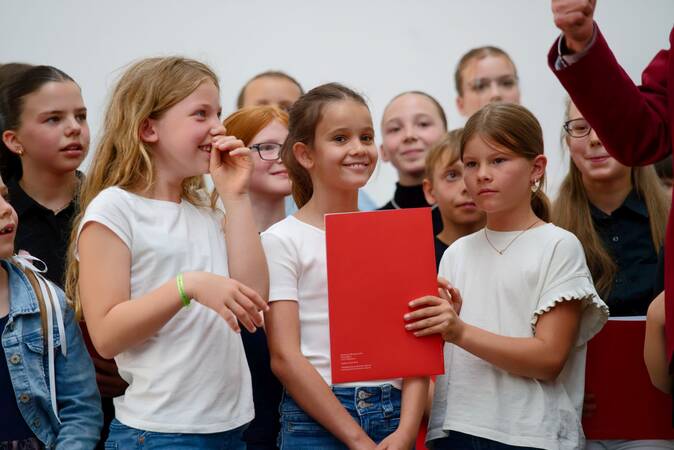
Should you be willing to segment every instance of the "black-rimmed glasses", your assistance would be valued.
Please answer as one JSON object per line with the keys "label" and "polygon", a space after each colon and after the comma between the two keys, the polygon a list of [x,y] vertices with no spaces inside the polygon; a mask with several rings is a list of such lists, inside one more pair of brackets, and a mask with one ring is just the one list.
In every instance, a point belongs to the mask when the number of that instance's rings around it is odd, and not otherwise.
{"label": "black-rimmed glasses", "polygon": [[582,138],[588,136],[592,130],[592,128],[586,120],[582,118],[567,120],[563,125],[563,128],[567,134],[571,137],[576,138]]}
{"label": "black-rimmed glasses", "polygon": [[280,151],[282,147],[282,144],[274,143],[257,143],[249,146],[250,149],[256,151],[261,159],[267,161],[274,161],[278,160],[280,155]]}

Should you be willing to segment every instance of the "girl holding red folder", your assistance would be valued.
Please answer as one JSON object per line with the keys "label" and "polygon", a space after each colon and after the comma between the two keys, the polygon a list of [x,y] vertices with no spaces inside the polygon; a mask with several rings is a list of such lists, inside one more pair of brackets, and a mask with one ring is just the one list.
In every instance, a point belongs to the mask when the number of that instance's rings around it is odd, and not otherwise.
{"label": "girl holding red folder", "polygon": [[285,387],[281,408],[281,429],[278,442],[281,449],[412,449],[423,412],[428,382],[426,377],[333,385],[331,380],[324,214],[357,211],[358,189],[366,183],[373,172],[377,159],[371,115],[363,97],[339,84],[332,83],[317,87],[301,97],[290,110],[289,135],[280,153],[291,179],[293,196],[300,210],[269,228],[262,236],[270,272],[270,308],[266,320],[272,369]]}
{"label": "girl holding red folder", "polygon": [[462,304],[459,312],[442,298],[426,297],[411,301],[411,307],[420,309],[406,315],[407,328],[419,336],[440,333],[447,343],[445,349],[445,375],[437,379],[427,441],[433,449],[513,448],[578,449],[585,443],[581,424],[586,342],[602,328],[608,316],[608,309],[595,291],[580,242],[574,235],[549,223],[549,203],[541,190],[544,184],[546,161],[543,151],[543,137],[539,123],[529,111],[519,105],[497,103],[486,106],[468,120],[460,144],[466,188],[481,210],[486,212],[486,227],[453,243],[445,253],[438,272],[453,284],[455,301]]}

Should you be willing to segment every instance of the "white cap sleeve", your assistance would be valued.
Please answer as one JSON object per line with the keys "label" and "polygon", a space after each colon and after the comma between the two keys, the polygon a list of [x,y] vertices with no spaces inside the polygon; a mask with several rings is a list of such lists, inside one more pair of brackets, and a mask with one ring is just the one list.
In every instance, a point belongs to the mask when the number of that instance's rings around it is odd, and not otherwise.
{"label": "white cap sleeve", "polygon": [[[132,237],[132,229],[129,215],[133,212],[133,206],[130,202],[130,198],[121,188],[113,187],[101,191],[90,203],[87,207],[78,227],[77,234],[78,240],[84,226],[89,222],[97,222],[107,227],[122,240],[125,245],[131,249]],[[75,250],[77,258],[77,247]]]}
{"label": "white cap sleeve", "polygon": [[597,333],[601,330],[608,318],[609,313],[607,305],[603,302],[596,291],[587,265],[582,247],[577,238],[569,233],[562,238],[555,246],[548,267],[540,297],[535,311],[532,316],[531,323],[534,329],[540,315],[552,310],[557,304],[566,301],[583,301],[583,309],[579,331],[577,345],[583,345]]}
{"label": "white cap sleeve", "polygon": [[291,244],[288,240],[272,232],[267,231],[261,234],[261,240],[267,261],[270,279],[269,294],[269,301],[286,300],[298,300],[298,281],[299,277],[298,262],[298,257]]}

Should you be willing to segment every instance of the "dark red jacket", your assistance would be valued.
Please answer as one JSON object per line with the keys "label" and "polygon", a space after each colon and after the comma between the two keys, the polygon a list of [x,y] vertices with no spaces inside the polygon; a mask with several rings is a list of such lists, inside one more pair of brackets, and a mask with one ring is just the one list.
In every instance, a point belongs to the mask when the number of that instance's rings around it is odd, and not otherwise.
{"label": "dark red jacket", "polygon": [[[586,120],[591,124],[607,151],[626,166],[637,166],[651,164],[662,159],[672,152],[674,131],[674,57],[671,51],[674,41],[674,27],[670,33],[670,49],[659,51],[642,74],[642,85],[637,87],[618,63],[597,26],[596,40],[585,55],[576,62],[559,70],[554,69],[558,54],[558,41],[553,45],[548,55],[548,63]],[[668,355],[674,354],[674,209],[672,209],[668,221],[665,246],[666,327]]]}

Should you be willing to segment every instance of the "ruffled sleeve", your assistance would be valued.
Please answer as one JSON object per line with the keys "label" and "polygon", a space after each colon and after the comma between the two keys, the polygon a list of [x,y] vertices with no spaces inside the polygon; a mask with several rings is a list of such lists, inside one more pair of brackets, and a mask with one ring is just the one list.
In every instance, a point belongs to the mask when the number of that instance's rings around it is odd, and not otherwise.
{"label": "ruffled sleeve", "polygon": [[586,263],[585,256],[581,244],[573,234],[567,233],[558,241],[553,249],[547,268],[540,296],[535,310],[532,315],[531,324],[534,329],[540,316],[551,310],[560,303],[566,301],[579,301],[583,302],[581,320],[577,342],[577,346],[582,346],[601,330],[608,319],[609,313],[608,307],[599,296],[594,286],[593,281]]}

